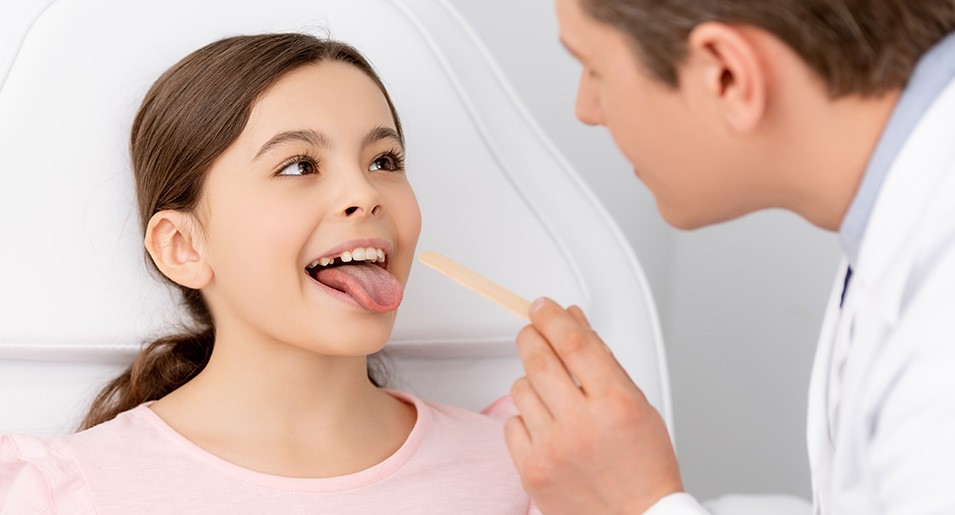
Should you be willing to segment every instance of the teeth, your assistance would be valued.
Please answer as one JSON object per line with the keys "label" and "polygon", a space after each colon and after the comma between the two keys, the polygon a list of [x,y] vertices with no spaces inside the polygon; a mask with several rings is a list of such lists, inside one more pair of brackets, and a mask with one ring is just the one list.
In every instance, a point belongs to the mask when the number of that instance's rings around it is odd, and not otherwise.
{"label": "teeth", "polygon": [[[344,263],[355,261],[363,261],[371,263],[381,262],[385,261],[386,256],[383,250],[378,248],[370,247],[363,248],[359,247],[348,251],[344,251],[338,258]],[[332,257],[322,257],[309,264],[307,268],[311,269],[317,266],[327,266],[335,263],[336,258]]]}

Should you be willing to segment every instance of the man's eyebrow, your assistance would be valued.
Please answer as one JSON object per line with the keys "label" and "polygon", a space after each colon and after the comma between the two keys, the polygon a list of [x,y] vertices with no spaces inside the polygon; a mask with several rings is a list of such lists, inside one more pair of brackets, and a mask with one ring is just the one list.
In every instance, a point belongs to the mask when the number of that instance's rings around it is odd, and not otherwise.
{"label": "man's eyebrow", "polygon": [[394,128],[379,126],[368,133],[364,138],[362,142],[362,149],[379,141],[387,139],[392,139],[403,147],[404,145],[404,141]]}
{"label": "man's eyebrow", "polygon": [[328,137],[323,134],[310,129],[298,130],[284,131],[275,135],[266,142],[259,150],[253,159],[254,161],[276,146],[292,141],[300,141],[315,146],[328,148],[330,144]]}

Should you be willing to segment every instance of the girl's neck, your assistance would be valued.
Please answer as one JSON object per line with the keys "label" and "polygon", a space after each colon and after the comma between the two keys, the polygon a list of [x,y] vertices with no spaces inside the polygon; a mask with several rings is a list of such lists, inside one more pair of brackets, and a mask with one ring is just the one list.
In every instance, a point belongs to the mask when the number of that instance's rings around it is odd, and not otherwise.
{"label": "girl's neck", "polygon": [[367,357],[322,356],[300,348],[278,342],[254,342],[219,332],[211,359],[204,370],[191,381],[152,405],[152,409],[174,429],[193,442],[211,453],[241,466],[262,472],[291,477],[327,477],[360,471],[385,459],[400,447],[414,426],[415,409],[374,386],[367,378]]}

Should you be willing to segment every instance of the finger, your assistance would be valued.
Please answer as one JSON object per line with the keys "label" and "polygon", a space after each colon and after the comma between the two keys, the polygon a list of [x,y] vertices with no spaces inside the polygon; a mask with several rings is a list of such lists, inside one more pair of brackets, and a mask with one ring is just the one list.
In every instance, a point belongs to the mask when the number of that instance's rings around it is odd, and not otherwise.
{"label": "finger", "polygon": [[516,380],[512,386],[511,391],[512,399],[521,416],[532,441],[534,440],[535,436],[547,431],[552,424],[554,418],[537,393],[531,383],[525,376]]}
{"label": "finger", "polygon": [[504,430],[505,441],[512,459],[519,468],[529,454],[531,447],[531,442],[529,434],[521,416],[510,417],[505,423]]}
{"label": "finger", "polygon": [[[592,330],[592,326],[584,313],[580,307],[576,305],[573,305],[567,308],[567,312],[576,320]],[[606,352],[612,353],[612,351],[606,343],[601,341]],[[593,332],[599,339],[599,335],[594,331]]]}
{"label": "finger", "polygon": [[567,310],[574,318],[574,319],[590,328],[592,327],[588,320],[581,308],[575,305],[569,306]]}
{"label": "finger", "polygon": [[527,379],[537,394],[554,418],[560,418],[561,414],[572,408],[572,404],[582,399],[583,395],[573,377],[556,354],[551,346],[533,326],[527,326],[519,333],[516,343],[519,354],[525,369]]}
{"label": "finger", "polygon": [[[593,330],[591,325],[588,319],[580,307],[573,305],[567,308],[567,312],[576,320],[587,327]],[[612,351],[606,343],[601,340],[605,351],[612,353]],[[596,331],[593,331],[597,338],[600,338]]]}
{"label": "finger", "polygon": [[551,346],[556,354],[573,376],[577,378],[585,393],[601,393],[621,382],[632,383],[626,373],[608,350],[608,348],[592,330],[550,299],[540,298],[533,303],[530,312],[531,319],[533,326]]}

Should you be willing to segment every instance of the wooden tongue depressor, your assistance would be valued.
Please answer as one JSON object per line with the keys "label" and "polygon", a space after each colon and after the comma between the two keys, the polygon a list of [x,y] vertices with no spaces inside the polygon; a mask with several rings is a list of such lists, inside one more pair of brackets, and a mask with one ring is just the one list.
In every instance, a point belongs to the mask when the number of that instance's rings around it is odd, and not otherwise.
{"label": "wooden tongue depressor", "polygon": [[418,257],[421,263],[440,272],[456,282],[495,302],[504,308],[529,322],[529,314],[530,302],[490,280],[447,257],[434,252],[421,252]]}

